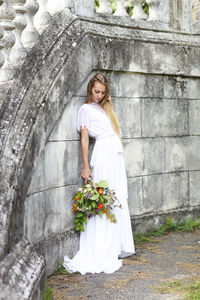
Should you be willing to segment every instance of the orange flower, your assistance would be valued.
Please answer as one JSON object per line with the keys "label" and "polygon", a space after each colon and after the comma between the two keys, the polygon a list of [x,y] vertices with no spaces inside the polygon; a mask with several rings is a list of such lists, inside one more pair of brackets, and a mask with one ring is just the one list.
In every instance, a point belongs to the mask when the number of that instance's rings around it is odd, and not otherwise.
{"label": "orange flower", "polygon": [[102,211],[105,213],[108,211],[105,209]]}
{"label": "orange flower", "polygon": [[74,199],[76,200],[74,201],[78,201],[79,199],[79,197],[77,195]]}
{"label": "orange flower", "polygon": [[75,211],[73,212],[77,212],[77,209],[76,208],[72,209]]}
{"label": "orange flower", "polygon": [[98,208],[99,210],[102,209],[103,205],[102,203],[98,205]]}
{"label": "orange flower", "polygon": [[103,194],[103,189],[100,187],[98,187],[97,190],[100,195]]}
{"label": "orange flower", "polygon": [[109,214],[107,214],[107,217],[110,218],[112,216]]}
{"label": "orange flower", "polygon": [[73,208],[76,208],[77,204],[74,203],[73,206]]}

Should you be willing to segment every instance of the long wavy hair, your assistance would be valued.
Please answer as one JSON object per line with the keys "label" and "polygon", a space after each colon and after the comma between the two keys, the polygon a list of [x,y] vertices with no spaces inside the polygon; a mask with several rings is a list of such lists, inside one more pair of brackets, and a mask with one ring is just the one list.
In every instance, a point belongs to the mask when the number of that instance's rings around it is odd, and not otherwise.
{"label": "long wavy hair", "polygon": [[87,101],[91,101],[92,100],[91,98],[92,88],[93,88],[96,81],[100,82],[102,84],[106,87],[106,91],[105,95],[101,101],[100,100],[99,104],[104,110],[107,114],[117,135],[118,135],[121,141],[121,137],[119,129],[119,124],[118,119],[113,109],[112,103],[106,99],[109,97],[109,84],[107,79],[104,75],[100,73],[96,73],[90,80],[87,87]]}

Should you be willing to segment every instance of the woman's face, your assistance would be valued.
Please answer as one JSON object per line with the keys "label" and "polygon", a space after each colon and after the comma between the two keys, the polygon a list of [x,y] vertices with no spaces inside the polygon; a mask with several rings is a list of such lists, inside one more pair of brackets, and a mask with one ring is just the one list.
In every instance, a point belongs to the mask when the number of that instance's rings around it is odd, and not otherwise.
{"label": "woman's face", "polygon": [[103,84],[97,81],[95,81],[94,85],[91,91],[91,101],[93,102],[97,102],[101,101],[106,94],[106,86]]}

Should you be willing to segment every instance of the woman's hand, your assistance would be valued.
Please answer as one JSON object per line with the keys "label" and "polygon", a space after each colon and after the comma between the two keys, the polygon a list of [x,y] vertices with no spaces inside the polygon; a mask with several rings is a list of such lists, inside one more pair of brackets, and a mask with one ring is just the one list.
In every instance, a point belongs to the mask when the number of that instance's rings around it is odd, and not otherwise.
{"label": "woman's hand", "polygon": [[111,104],[112,102],[110,94],[107,99],[107,102],[108,100]]}
{"label": "woman's hand", "polygon": [[88,167],[83,167],[82,169],[81,176],[83,179],[84,180],[84,184],[86,184],[88,180],[89,177],[92,178],[92,174],[90,168]]}

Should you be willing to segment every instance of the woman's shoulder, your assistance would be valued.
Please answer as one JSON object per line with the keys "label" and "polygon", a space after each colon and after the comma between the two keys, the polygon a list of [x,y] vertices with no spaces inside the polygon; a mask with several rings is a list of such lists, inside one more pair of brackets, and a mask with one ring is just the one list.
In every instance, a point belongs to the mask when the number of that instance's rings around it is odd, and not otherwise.
{"label": "woman's shoulder", "polygon": [[91,111],[92,107],[95,106],[95,103],[85,103],[81,105],[79,109],[79,112],[83,112],[81,111],[87,112]]}
{"label": "woman's shoulder", "polygon": [[79,107],[79,111],[83,110],[87,110],[88,108],[88,104],[85,103],[83,104]]}

